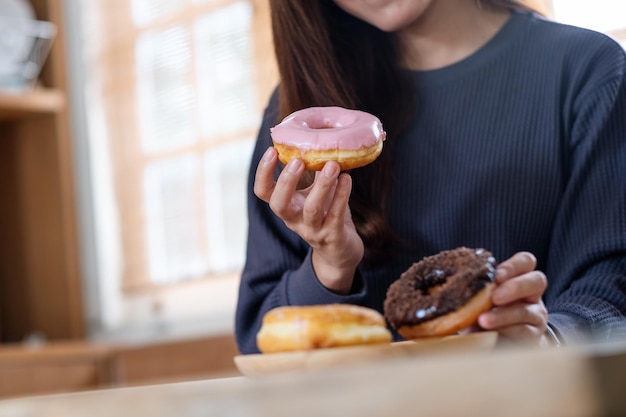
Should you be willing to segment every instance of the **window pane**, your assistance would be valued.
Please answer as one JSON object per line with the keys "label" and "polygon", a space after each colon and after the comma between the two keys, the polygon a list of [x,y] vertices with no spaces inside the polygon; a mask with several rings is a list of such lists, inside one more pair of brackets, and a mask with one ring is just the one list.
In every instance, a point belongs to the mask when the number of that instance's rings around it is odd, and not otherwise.
{"label": "window pane", "polygon": [[198,4],[206,4],[217,3],[222,0],[192,0],[193,3]]}
{"label": "window pane", "polygon": [[553,0],[554,14],[556,20],[566,23],[589,28],[598,31],[604,32],[626,27],[626,2],[623,0],[597,0],[593,1],[585,0]]}
{"label": "window pane", "polygon": [[210,138],[243,130],[254,127],[258,122],[256,94],[253,76],[254,66],[251,29],[252,19],[252,6],[247,2],[238,2],[212,13],[201,16],[195,21],[194,28],[196,47],[200,120],[203,135]]}
{"label": "window pane", "polygon": [[184,5],[185,0],[132,0],[132,12],[135,23],[141,26],[148,23],[154,19],[161,17],[178,10]]}
{"label": "window pane", "polygon": [[221,272],[241,268],[244,262],[246,233],[247,229],[246,204],[246,191],[248,167],[254,142],[250,140],[233,143],[210,149],[205,153],[206,213],[208,229],[211,269],[217,272]]}
{"label": "window pane", "polygon": [[176,26],[163,31],[146,33],[139,39],[137,47],[137,73],[138,99],[142,148],[148,153],[156,151],[177,148],[190,144],[196,140],[196,133],[194,116],[195,96],[191,66],[192,58],[189,32],[182,26]]}
{"label": "window pane", "polygon": [[145,171],[145,198],[148,250],[148,256],[150,279],[156,283],[167,283],[200,276],[207,272],[205,248],[202,225],[201,194],[201,161],[199,156],[188,154],[149,164]]}

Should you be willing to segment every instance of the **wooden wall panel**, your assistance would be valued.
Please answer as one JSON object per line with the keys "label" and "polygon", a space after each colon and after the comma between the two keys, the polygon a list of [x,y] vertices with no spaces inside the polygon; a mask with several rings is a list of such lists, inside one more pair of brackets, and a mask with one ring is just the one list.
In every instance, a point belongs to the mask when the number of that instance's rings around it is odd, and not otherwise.
{"label": "wooden wall panel", "polygon": [[52,342],[37,346],[29,346],[18,344],[10,344],[0,345],[0,399],[19,396],[56,393],[173,382],[234,376],[240,375],[233,362],[233,357],[238,354],[233,336],[226,334],[187,340],[148,343],[141,345],[108,344],[89,342]]}
{"label": "wooden wall panel", "polygon": [[101,388],[111,387],[113,383],[113,373],[112,352],[108,347],[82,342],[57,342],[39,346],[7,345],[0,347],[0,398],[4,398],[29,395],[73,392]]}
{"label": "wooden wall panel", "polygon": [[115,380],[122,385],[134,385],[208,378],[239,375],[238,371],[234,364],[233,359],[238,353],[232,334],[208,338],[130,347],[121,347],[116,349],[115,368]]}
{"label": "wooden wall panel", "polygon": [[[25,293],[26,280],[16,278],[25,275],[23,253],[21,249],[24,245],[20,223],[18,220],[21,209],[18,194],[18,183],[16,173],[16,142],[14,138],[14,124],[5,122],[0,124],[0,342],[9,340],[15,335],[18,324],[14,322],[16,318],[13,312],[20,302],[20,294]],[[18,321],[30,322],[29,311],[23,311]]]}

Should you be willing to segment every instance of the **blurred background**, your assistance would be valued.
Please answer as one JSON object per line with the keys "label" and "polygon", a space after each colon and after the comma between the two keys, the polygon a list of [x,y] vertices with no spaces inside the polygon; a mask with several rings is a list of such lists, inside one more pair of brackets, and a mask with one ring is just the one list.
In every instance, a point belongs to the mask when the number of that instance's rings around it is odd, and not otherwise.
{"label": "blurred background", "polygon": [[[246,219],[246,183],[249,160],[266,101],[277,82],[271,39],[268,0],[0,0],[0,237],[0,376],[0,396],[233,374],[232,356],[237,354],[232,335],[238,282],[245,255]],[[604,32],[626,46],[626,3],[622,0],[526,0],[548,18]]]}
{"label": "blurred background", "polygon": [[246,227],[245,188],[249,159],[265,101],[276,82],[266,1],[164,0],[66,1],[71,30],[70,55],[76,132],[87,139],[82,150],[79,189],[83,227],[84,268],[89,269],[90,280],[85,281],[87,334],[96,338],[140,338],[192,332],[231,331],[238,276],[244,260]]}

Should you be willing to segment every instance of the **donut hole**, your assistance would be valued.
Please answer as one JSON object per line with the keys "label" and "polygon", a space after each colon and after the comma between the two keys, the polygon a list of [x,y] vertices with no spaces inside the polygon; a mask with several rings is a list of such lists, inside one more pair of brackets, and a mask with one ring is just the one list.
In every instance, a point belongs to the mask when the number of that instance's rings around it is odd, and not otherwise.
{"label": "donut hole", "polygon": [[316,130],[330,129],[334,129],[339,128],[353,124],[356,120],[356,118],[352,116],[346,115],[333,115],[315,114],[310,117],[306,122],[308,128]]}
{"label": "donut hole", "polygon": [[415,291],[420,291],[422,295],[430,295],[439,292],[447,281],[448,277],[454,275],[455,271],[451,268],[445,270],[439,269],[435,269],[426,274],[422,279],[415,280],[414,287]]}
{"label": "donut hole", "polygon": [[331,129],[337,128],[341,126],[339,126],[328,124],[323,124],[319,125],[309,125],[309,128],[316,130]]}

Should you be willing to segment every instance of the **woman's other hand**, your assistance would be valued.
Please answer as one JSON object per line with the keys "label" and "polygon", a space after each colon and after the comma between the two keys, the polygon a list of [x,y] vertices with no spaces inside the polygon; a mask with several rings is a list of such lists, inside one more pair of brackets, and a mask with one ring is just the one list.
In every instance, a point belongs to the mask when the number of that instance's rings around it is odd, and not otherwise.
{"label": "woman's other hand", "polygon": [[259,198],[268,203],[273,212],[285,222],[286,226],[303,238],[313,249],[312,261],[317,277],[326,288],[338,293],[348,293],[352,285],[355,271],[364,254],[364,245],[354,226],[348,204],[352,186],[351,177],[345,173],[341,173],[339,165],[333,161],[326,163],[322,171],[316,172],[314,183],[306,188],[298,191],[297,186],[304,171],[304,163],[296,158],[287,164],[275,182],[274,173],[278,163],[277,151],[270,147],[265,153],[257,168],[254,187],[254,192]]}
{"label": "woman's other hand", "polygon": [[546,346],[550,343],[545,334],[547,327],[548,312],[542,300],[543,294],[547,287],[547,280],[545,274],[536,270],[536,257],[528,252],[519,252],[496,267],[496,279],[497,285],[492,295],[493,308],[479,317],[478,323],[483,329],[498,331],[500,336],[511,341]]}

